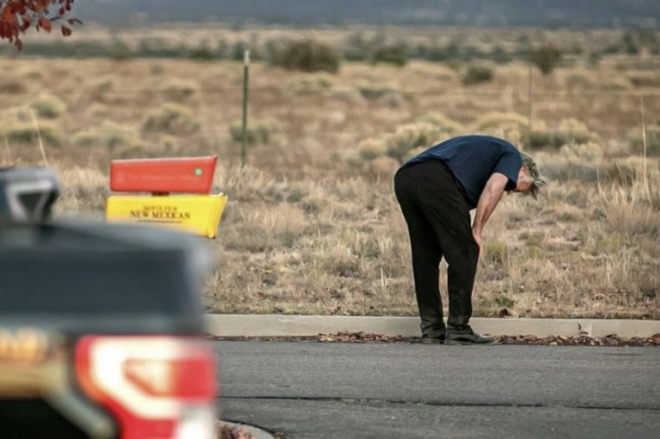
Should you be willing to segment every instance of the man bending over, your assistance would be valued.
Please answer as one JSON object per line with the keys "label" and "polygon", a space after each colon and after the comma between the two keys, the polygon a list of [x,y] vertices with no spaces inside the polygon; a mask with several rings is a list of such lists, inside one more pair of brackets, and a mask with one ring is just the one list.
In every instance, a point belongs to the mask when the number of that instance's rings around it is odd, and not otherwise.
{"label": "man bending over", "polygon": [[[532,158],[521,152],[510,143],[500,138],[482,135],[468,135],[453,138],[435,145],[403,164],[394,177],[394,191],[408,227],[411,246],[415,289],[420,318],[423,343],[474,344],[492,343],[494,338],[481,335],[473,331],[469,324],[472,311],[472,292],[479,258],[483,251],[482,230],[505,192],[529,194],[538,200],[538,192],[545,182]],[[439,291],[439,265],[443,256],[447,263],[449,314],[446,327],[443,318],[442,302]],[[474,208],[476,212],[472,225],[470,213]]]}

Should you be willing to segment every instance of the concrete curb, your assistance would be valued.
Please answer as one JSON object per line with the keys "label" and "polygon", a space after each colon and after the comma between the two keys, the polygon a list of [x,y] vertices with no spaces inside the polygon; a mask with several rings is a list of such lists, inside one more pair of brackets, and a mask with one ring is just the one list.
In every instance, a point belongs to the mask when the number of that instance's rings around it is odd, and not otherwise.
{"label": "concrete curb", "polygon": [[[361,332],[392,336],[414,337],[420,335],[419,318],[415,317],[310,316],[288,315],[267,315],[207,314],[205,317],[208,334],[221,337],[238,337],[247,336],[256,337],[279,336],[313,336],[323,333],[327,334],[341,332]],[[539,337],[554,336],[577,336],[583,334],[593,337],[602,337],[613,334],[626,338],[635,337],[649,337],[660,333],[660,320],[558,319],[504,318],[471,318],[471,325],[476,331],[492,335],[527,335]]]}

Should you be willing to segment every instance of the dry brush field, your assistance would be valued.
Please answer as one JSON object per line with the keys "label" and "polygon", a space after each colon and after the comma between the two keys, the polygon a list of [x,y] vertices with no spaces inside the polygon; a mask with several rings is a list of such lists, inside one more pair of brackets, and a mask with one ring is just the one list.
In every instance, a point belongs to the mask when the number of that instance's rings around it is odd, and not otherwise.
{"label": "dry brush field", "polygon": [[290,72],[261,62],[252,64],[249,109],[250,139],[247,168],[239,170],[242,63],[227,60],[211,62],[158,59],[100,60],[17,58],[0,60],[0,93],[2,97],[0,161],[6,164],[42,164],[41,142],[49,164],[57,168],[64,191],[57,210],[59,216],[102,215],[107,190],[110,159],[219,154],[214,190],[227,193],[230,199],[212,247],[218,264],[205,283],[204,302],[209,311],[325,314],[416,315],[407,232],[392,191],[392,176],[401,161],[427,146],[456,134],[480,132],[504,136],[534,156],[550,181],[539,202],[506,195],[485,229],[486,252],[480,263],[474,295],[475,315],[630,317],[660,318],[660,77],[657,71],[576,66],[560,68],[547,77],[533,71],[532,136],[549,138],[552,147],[528,148],[528,66],[514,63],[495,66],[493,81],[466,87],[460,80],[464,66],[416,61],[403,67],[344,62],[338,74]]}

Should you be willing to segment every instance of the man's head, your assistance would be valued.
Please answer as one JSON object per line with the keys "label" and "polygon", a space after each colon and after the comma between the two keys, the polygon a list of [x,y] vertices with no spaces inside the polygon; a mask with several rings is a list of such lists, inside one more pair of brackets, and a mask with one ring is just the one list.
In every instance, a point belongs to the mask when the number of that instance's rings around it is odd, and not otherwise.
{"label": "man's head", "polygon": [[521,152],[521,155],[523,159],[523,163],[519,173],[518,181],[515,189],[509,192],[515,192],[533,196],[538,201],[538,193],[541,187],[545,186],[547,182],[543,176],[539,173],[537,166],[533,159],[528,155]]}

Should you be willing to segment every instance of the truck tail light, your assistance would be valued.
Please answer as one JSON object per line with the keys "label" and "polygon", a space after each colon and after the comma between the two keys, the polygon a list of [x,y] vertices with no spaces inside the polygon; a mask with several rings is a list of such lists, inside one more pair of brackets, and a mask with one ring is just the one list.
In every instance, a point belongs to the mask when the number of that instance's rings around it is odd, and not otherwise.
{"label": "truck tail light", "polygon": [[212,439],[214,435],[214,400],[216,392],[215,363],[212,351],[204,340],[190,337],[150,336],[88,336],[81,339],[77,345],[75,358],[77,375],[83,391],[114,415],[119,425],[121,439]]}

